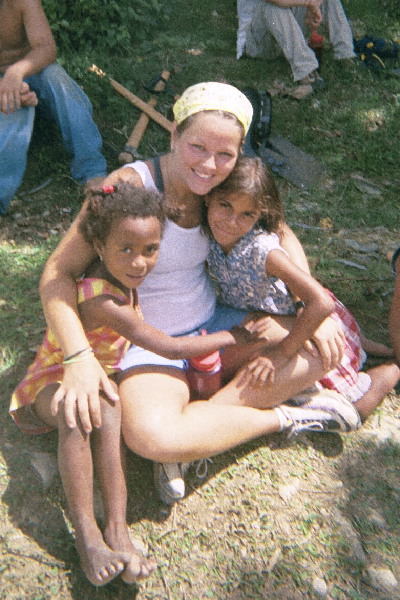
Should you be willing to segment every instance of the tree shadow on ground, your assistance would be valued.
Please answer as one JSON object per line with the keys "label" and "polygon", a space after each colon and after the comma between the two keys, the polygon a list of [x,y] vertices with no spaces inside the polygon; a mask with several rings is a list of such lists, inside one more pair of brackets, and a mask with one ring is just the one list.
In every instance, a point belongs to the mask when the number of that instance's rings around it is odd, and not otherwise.
{"label": "tree shadow on ground", "polygon": [[[32,465],[32,457],[37,453],[45,453],[56,460],[57,448],[57,433],[53,432],[39,436],[30,436],[22,434],[3,409],[1,419],[0,450],[7,466],[8,484],[2,496],[2,504],[7,513],[9,543],[5,542],[6,553],[11,556],[31,558],[50,568],[57,568],[67,576],[71,597],[77,600],[94,598],[101,600],[108,598],[119,599],[133,599],[138,591],[135,585],[127,585],[119,578],[100,588],[96,588],[88,582],[81,569],[72,531],[67,518],[68,511],[60,478],[57,473],[48,488],[44,487],[43,481]],[[159,522],[166,518],[153,488],[150,462],[130,454],[127,461],[127,476],[129,489],[128,522],[132,529],[144,519],[153,522]],[[98,519],[100,526],[102,517],[99,509]]]}
{"label": "tree shadow on ground", "polygon": [[[390,440],[379,442],[370,438],[364,438],[359,441],[359,446],[353,456],[338,462],[338,470],[344,484],[349,491],[348,499],[340,511],[351,523],[366,555],[366,567],[389,569],[400,582],[400,559],[398,551],[400,532],[400,445]],[[364,597],[373,600],[394,600],[400,598],[399,589],[377,590],[372,587],[364,569],[361,588]]]}

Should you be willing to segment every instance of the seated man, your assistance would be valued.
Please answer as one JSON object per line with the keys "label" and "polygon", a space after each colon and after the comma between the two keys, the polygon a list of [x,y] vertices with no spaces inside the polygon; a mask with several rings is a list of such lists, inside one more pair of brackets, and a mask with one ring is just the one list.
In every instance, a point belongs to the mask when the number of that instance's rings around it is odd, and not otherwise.
{"label": "seated man", "polygon": [[0,0],[0,214],[5,214],[11,200],[21,183],[26,166],[28,149],[33,129],[35,105],[58,123],[66,150],[72,159],[70,168],[72,177],[82,184],[97,176],[106,176],[106,162],[101,152],[102,139],[92,117],[92,107],[90,101],[81,89],[56,62],[56,45],[41,4],[41,0]]}
{"label": "seated man", "polygon": [[291,67],[294,81],[303,84],[323,83],[317,72],[318,62],[314,52],[308,45],[306,34],[307,25],[318,26],[323,20],[327,23],[329,34],[329,40],[333,47],[335,59],[346,59],[354,57],[353,37],[351,29],[341,4],[340,0],[237,0],[239,22],[237,46],[237,59],[243,54],[252,57],[258,57],[272,59],[283,53]]}

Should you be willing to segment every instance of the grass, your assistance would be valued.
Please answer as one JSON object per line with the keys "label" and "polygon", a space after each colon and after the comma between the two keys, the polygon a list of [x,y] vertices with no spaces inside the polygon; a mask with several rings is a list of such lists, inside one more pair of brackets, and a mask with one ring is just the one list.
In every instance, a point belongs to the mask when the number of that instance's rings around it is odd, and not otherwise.
{"label": "grass", "polygon": [[[160,568],[138,591],[116,582],[96,591],[83,578],[68,528],[63,493],[58,479],[44,492],[31,464],[33,453],[56,453],[56,435],[26,438],[13,426],[7,414],[10,393],[23,374],[42,335],[45,324],[36,290],[43,263],[80,207],[80,191],[68,175],[68,161],[55,129],[38,120],[29,154],[27,171],[19,194],[0,227],[0,380],[2,415],[0,419],[0,540],[2,585],[0,598],[39,600],[51,598],[72,599],[202,600],[208,598],[223,600],[299,600],[316,598],[311,586],[315,575],[326,579],[330,599],[347,600],[394,600],[396,593],[372,589],[350,543],[336,519],[338,512],[348,520],[367,557],[367,565],[388,566],[400,581],[400,567],[397,552],[400,532],[399,511],[399,445],[395,442],[382,443],[374,435],[386,418],[396,414],[397,396],[390,396],[362,431],[350,436],[305,436],[294,441],[278,435],[258,440],[215,458],[207,481],[200,483],[190,474],[188,498],[168,512],[158,502],[151,482],[151,463],[133,455],[128,456],[129,521],[132,532],[145,539]],[[400,152],[400,80],[385,73],[375,73],[360,65],[355,71],[340,69],[326,48],[321,69],[329,87],[303,103],[279,96],[273,98],[273,129],[324,163],[328,177],[312,190],[301,191],[278,178],[288,220],[304,244],[315,275],[353,310],[368,334],[387,343],[387,316],[393,281],[386,255],[399,244],[398,159]],[[103,56],[94,49],[92,55],[66,56],[60,48],[61,61],[91,98],[110,170],[118,166],[117,158],[140,113],[112,89],[108,82],[87,71],[92,62],[145,100],[150,96],[141,86],[164,68],[173,70],[169,93],[159,96],[157,108],[170,119],[173,97],[189,85],[204,79],[224,79],[240,87],[269,88],[276,79],[291,83],[289,68],[283,60],[272,62],[235,58],[236,28],[235,1],[194,3],[172,0],[169,28],[123,56]],[[344,0],[357,38],[367,33],[388,38],[400,38],[400,20],[391,3],[372,0]],[[168,134],[151,122],[139,150],[145,156],[168,150]],[[365,254],[352,250],[347,241],[378,245]],[[364,189],[355,175],[361,176],[380,191],[379,197]],[[338,259],[366,266],[365,270],[338,263]],[[29,192],[50,178],[52,183],[38,192]],[[375,510],[383,519],[383,527],[371,518]],[[294,492],[287,498],[287,486]]]}

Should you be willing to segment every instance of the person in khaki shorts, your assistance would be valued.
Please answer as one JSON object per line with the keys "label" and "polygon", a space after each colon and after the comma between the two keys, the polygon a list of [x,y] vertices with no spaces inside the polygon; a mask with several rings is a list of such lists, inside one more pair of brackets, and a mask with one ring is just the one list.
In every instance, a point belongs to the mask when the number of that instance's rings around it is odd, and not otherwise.
{"label": "person in khaki shorts", "polygon": [[283,54],[290,64],[294,81],[300,84],[310,84],[316,87],[325,85],[318,72],[318,62],[314,52],[308,45],[307,38],[312,26],[318,27],[323,21],[327,25],[330,43],[332,44],[335,60],[350,59],[354,57],[353,37],[351,29],[340,0],[237,0],[238,17],[239,23],[237,45],[237,58],[243,55],[256,58],[273,59]]}

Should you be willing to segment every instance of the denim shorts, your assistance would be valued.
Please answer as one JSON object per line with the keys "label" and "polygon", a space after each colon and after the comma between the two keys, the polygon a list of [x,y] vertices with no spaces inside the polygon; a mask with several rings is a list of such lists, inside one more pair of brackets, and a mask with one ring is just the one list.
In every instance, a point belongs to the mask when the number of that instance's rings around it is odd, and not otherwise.
{"label": "denim shorts", "polygon": [[[132,345],[119,364],[121,371],[141,366],[158,366],[173,367],[181,370],[185,370],[186,362],[183,358],[175,360],[165,358],[138,346]],[[226,305],[217,303],[214,313],[206,322],[194,330],[179,335],[199,335],[204,328],[208,333],[231,329],[235,325],[239,325],[248,313],[248,311],[232,308]]]}

